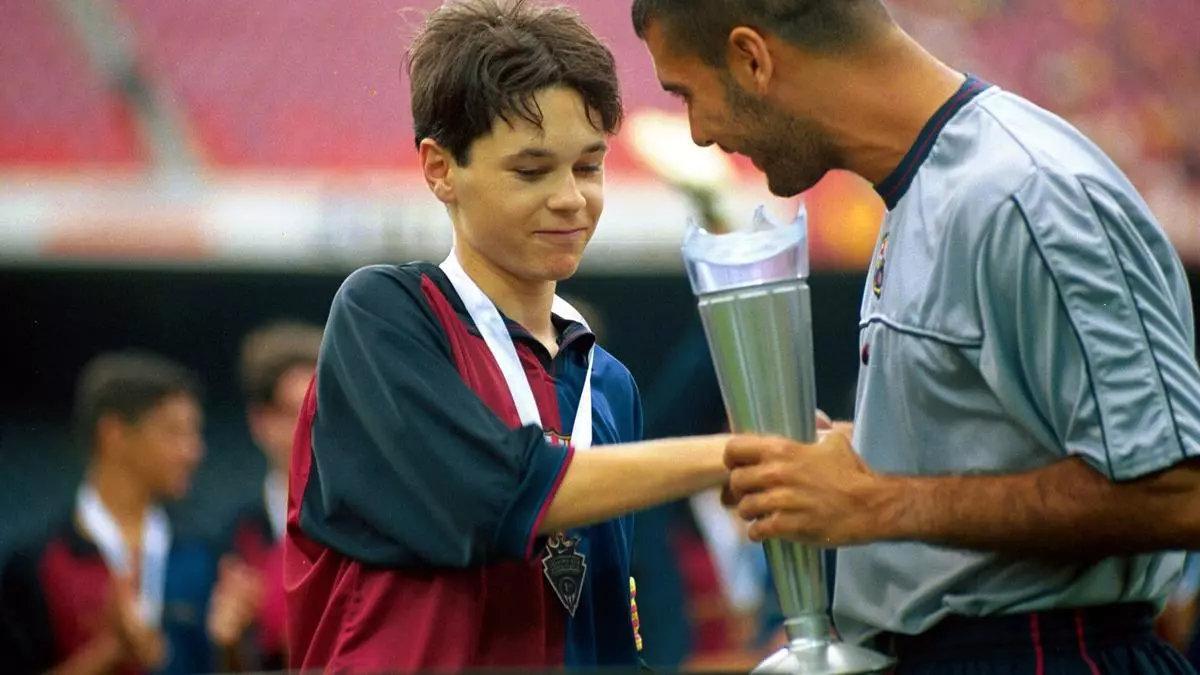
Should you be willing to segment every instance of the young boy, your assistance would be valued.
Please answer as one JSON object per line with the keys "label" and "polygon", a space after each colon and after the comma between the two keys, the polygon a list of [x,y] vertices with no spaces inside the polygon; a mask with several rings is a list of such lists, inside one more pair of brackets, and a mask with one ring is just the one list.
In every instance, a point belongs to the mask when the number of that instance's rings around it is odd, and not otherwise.
{"label": "young boy", "polygon": [[322,334],[321,327],[293,321],[271,323],[246,335],[241,346],[240,373],[247,404],[247,422],[254,441],[268,461],[268,471],[262,487],[236,518],[228,548],[233,553],[221,562],[221,573],[209,608],[208,625],[210,636],[221,649],[225,670],[280,670],[286,668],[286,644],[284,632],[283,541],[287,507],[287,472],[292,450],[292,438],[302,403],[316,367]]}
{"label": "young boy", "polygon": [[91,455],[86,475],[78,491],[71,516],[42,541],[15,554],[0,575],[0,646],[5,672],[105,673],[154,671],[184,673],[211,671],[211,647],[205,632],[204,616],[213,579],[212,557],[204,547],[178,540],[160,503],[184,497],[203,452],[200,409],[194,376],[178,364],[148,353],[124,352],[98,356],[83,370],[76,397],[76,420]]}
{"label": "young boy", "polygon": [[291,466],[285,570],[292,667],[363,671],[436,669],[636,665],[639,639],[630,567],[631,511],[724,483],[724,436],[640,443],[641,406],[630,372],[602,348],[574,309],[555,297],[556,282],[573,275],[602,210],[605,152],[622,114],[612,56],[572,11],[529,4],[474,0],[445,5],[431,14],[411,47],[409,67],[418,155],[429,189],[448,209],[454,228],[454,250],[444,263],[369,267],[352,274],[333,301],[317,372],[300,417]]}

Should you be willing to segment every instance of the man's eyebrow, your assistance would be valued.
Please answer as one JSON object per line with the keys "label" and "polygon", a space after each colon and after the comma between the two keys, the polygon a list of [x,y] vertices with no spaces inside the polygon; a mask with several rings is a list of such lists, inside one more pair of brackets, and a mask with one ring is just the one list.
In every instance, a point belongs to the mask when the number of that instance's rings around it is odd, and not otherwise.
{"label": "man's eyebrow", "polygon": [[662,82],[661,85],[663,90],[667,92],[681,96],[686,98],[691,96],[691,91],[685,86],[671,82]]}
{"label": "man's eyebrow", "polygon": [[599,141],[591,145],[584,149],[582,154],[590,154],[594,153],[607,151],[608,147],[607,143],[603,141]]}

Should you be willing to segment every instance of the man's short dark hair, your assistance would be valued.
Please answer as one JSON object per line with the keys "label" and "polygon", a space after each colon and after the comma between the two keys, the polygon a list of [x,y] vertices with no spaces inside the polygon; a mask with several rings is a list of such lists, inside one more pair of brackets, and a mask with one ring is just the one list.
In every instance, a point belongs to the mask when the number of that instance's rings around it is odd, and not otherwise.
{"label": "man's short dark hair", "polygon": [[651,20],[661,20],[670,44],[679,50],[695,54],[710,65],[719,66],[724,64],[728,34],[737,26],[748,26],[775,35],[815,53],[835,53],[852,49],[860,45],[881,25],[890,24],[890,17],[881,0],[633,0],[632,17],[635,31],[643,40]]}
{"label": "man's short dark hair", "polygon": [[564,86],[577,90],[602,131],[613,134],[619,126],[623,113],[613,56],[573,10],[559,6],[538,6],[524,0],[455,0],[431,12],[411,45],[407,59],[416,144],[429,137],[448,150],[460,165],[469,162],[469,148],[476,139],[490,132],[497,117],[511,122],[514,116],[540,126],[543,118],[533,95],[547,87]]}
{"label": "man's short dark hair", "polygon": [[90,449],[98,421],[106,415],[115,414],[128,423],[137,423],[143,415],[173,395],[185,394],[197,399],[201,397],[201,388],[195,375],[188,369],[175,361],[147,351],[131,350],[101,354],[86,364],[78,380],[74,413],[76,429],[81,441]]}
{"label": "man's short dark hair", "polygon": [[323,334],[322,328],[311,324],[287,321],[269,324],[253,331],[242,340],[240,362],[240,372],[243,391],[250,404],[268,404],[274,400],[278,380],[290,369],[297,366],[316,366]]}

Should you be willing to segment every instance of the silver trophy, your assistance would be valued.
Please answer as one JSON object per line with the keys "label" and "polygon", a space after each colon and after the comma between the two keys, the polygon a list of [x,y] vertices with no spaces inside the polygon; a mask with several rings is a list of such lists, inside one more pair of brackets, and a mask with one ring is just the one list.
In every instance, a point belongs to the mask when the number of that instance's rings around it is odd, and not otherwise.
{"label": "silver trophy", "polygon": [[[779,227],[769,222],[760,206],[752,229],[725,234],[712,234],[692,224],[683,245],[684,260],[698,304],[723,398],[733,431],[775,434],[808,443],[816,441],[815,390],[810,296],[806,279],[808,275],[807,228],[803,210],[792,224]],[[840,642],[830,620],[821,549],[783,540],[769,540],[763,544],[783,615],[788,644],[759,665],[754,672],[805,673],[864,673],[882,671],[894,663],[887,656]]]}

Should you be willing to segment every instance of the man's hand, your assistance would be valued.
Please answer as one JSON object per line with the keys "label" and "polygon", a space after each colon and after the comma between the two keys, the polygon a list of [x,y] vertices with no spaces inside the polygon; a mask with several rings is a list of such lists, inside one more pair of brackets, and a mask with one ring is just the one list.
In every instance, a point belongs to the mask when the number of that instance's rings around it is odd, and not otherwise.
{"label": "man's hand", "polygon": [[1168,603],[1163,612],[1157,619],[1157,628],[1164,639],[1181,651],[1187,650],[1195,637],[1197,621],[1200,613],[1196,597],[1182,601],[1174,600]]}
{"label": "man's hand", "polygon": [[831,430],[822,432],[817,444],[808,445],[778,437],[737,437],[727,445],[725,457],[731,472],[728,494],[741,517],[751,522],[749,533],[751,539],[785,538],[830,547],[867,542],[877,537],[876,525],[885,506],[882,478],[870,471],[854,451],[846,434],[850,425],[830,423]]}
{"label": "man's hand", "polygon": [[218,579],[210,602],[206,625],[210,637],[217,646],[227,649],[234,647],[256,619],[263,599],[263,582],[260,574],[237,557],[227,556],[221,560]]}

